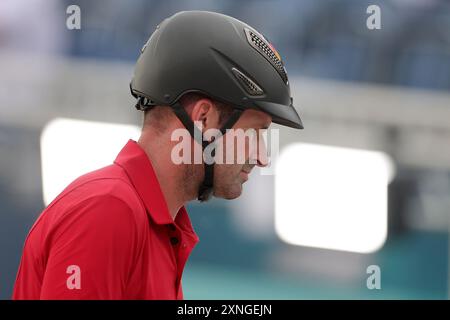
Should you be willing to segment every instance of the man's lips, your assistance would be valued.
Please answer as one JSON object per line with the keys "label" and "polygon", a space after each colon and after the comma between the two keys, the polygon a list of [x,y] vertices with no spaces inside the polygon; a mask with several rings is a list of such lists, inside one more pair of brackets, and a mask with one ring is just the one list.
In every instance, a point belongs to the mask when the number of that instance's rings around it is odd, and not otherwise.
{"label": "man's lips", "polygon": [[251,171],[251,169],[249,170],[243,170],[245,169],[241,170],[240,174],[241,178],[245,181],[244,182],[248,180],[249,175]]}
{"label": "man's lips", "polygon": [[250,174],[244,171],[241,171],[240,173],[240,177],[242,178],[244,182],[248,180],[248,175]]}

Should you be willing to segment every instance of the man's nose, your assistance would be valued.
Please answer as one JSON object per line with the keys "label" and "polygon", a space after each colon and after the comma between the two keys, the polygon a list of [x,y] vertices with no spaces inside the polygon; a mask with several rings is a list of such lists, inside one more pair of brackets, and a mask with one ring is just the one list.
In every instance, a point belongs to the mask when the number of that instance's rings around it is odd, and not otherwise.
{"label": "man's nose", "polygon": [[269,158],[267,153],[267,149],[265,143],[266,142],[262,139],[259,139],[258,144],[256,155],[256,165],[259,167],[264,167],[268,166],[269,162]]}
{"label": "man's nose", "polygon": [[269,162],[269,158],[267,154],[267,153],[262,154],[264,155],[258,156],[257,162],[257,166],[260,167],[264,167],[268,166]]}

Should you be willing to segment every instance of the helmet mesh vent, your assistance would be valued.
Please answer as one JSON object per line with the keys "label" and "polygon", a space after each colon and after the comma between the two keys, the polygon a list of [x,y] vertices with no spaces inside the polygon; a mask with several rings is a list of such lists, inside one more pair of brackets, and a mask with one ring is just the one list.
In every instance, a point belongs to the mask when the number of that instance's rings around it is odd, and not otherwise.
{"label": "helmet mesh vent", "polygon": [[286,72],[282,62],[277,56],[273,50],[271,49],[266,40],[263,39],[258,35],[249,29],[245,28],[245,32],[248,40],[250,44],[268,60],[275,68],[285,83],[288,83],[287,73]]}
{"label": "helmet mesh vent", "polygon": [[232,71],[236,77],[240,82],[248,93],[253,96],[262,95],[264,92],[257,84],[244,74],[236,68],[232,68]]}

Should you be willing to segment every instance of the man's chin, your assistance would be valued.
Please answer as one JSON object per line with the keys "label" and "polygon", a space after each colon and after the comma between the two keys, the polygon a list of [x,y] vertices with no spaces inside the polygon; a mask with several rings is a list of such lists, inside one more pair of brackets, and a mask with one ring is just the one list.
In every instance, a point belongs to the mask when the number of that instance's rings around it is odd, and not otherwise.
{"label": "man's chin", "polygon": [[239,187],[236,187],[225,190],[227,191],[221,190],[220,191],[214,190],[214,193],[213,193],[215,197],[224,199],[228,200],[232,200],[237,198],[241,196],[242,192],[242,184],[240,184]]}

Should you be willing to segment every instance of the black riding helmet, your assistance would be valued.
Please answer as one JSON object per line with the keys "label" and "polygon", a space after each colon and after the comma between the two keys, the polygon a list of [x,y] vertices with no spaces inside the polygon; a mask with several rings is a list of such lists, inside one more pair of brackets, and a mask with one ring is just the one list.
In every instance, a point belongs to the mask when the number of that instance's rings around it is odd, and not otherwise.
{"label": "black riding helmet", "polygon": [[[194,138],[194,131],[197,130],[186,111],[178,102],[183,95],[189,92],[198,92],[234,107],[235,111],[220,130],[223,134],[234,125],[243,111],[250,108],[269,113],[274,123],[303,130],[303,124],[293,105],[287,74],[279,54],[263,35],[250,26],[232,17],[214,12],[200,11],[181,11],[161,22],[143,47],[135,67],[134,76],[130,84],[131,94],[138,99],[136,109],[146,110],[156,105],[169,105]],[[213,165],[205,164],[205,179],[199,191],[198,199],[203,202],[210,197],[213,186]],[[198,141],[205,148],[210,142]]]}

